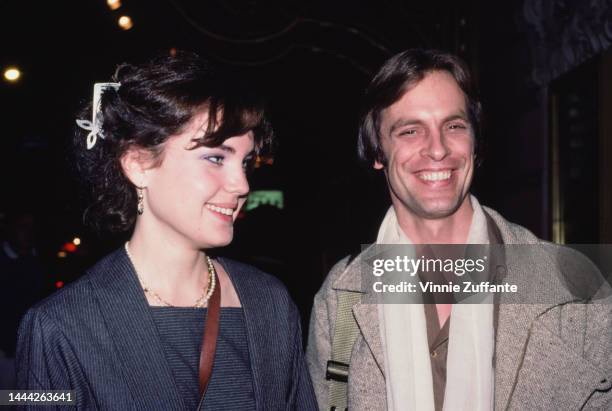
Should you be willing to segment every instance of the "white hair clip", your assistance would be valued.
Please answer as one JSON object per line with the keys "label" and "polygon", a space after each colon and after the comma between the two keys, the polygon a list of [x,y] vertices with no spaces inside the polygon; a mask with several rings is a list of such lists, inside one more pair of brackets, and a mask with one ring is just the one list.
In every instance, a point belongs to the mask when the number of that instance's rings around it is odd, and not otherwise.
{"label": "white hair clip", "polygon": [[77,125],[81,128],[90,132],[87,136],[87,148],[88,150],[94,147],[98,137],[105,138],[102,132],[101,112],[100,101],[101,96],[104,91],[109,88],[116,90],[120,87],[120,83],[94,83],[94,89],[92,105],[92,121],[79,119],[76,120]]}

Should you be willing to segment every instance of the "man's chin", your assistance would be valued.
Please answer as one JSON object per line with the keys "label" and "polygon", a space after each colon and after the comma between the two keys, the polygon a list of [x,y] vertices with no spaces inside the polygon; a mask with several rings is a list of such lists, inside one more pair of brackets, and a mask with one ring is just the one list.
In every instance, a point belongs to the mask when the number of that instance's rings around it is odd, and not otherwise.
{"label": "man's chin", "polygon": [[422,203],[414,210],[421,218],[433,220],[446,218],[452,215],[459,209],[460,205],[460,201],[438,201],[440,200],[434,202]]}

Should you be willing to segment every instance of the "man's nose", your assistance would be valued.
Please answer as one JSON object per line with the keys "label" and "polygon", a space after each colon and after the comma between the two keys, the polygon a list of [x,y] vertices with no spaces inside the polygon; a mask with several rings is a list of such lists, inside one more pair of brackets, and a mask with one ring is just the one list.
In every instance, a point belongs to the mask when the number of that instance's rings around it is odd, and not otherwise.
{"label": "man's nose", "polygon": [[440,161],[450,154],[450,151],[447,145],[446,137],[444,135],[440,130],[435,129],[429,133],[427,140],[426,146],[422,149],[422,154],[436,161]]}

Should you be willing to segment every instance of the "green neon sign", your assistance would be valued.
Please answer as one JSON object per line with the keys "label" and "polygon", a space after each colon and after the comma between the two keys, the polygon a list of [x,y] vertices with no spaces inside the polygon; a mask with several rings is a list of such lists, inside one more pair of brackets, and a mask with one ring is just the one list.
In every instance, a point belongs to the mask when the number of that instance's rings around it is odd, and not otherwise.
{"label": "green neon sign", "polygon": [[249,194],[245,207],[245,211],[250,211],[262,205],[269,205],[280,209],[284,209],[284,199],[283,192],[278,190],[261,190],[259,191],[254,191]]}

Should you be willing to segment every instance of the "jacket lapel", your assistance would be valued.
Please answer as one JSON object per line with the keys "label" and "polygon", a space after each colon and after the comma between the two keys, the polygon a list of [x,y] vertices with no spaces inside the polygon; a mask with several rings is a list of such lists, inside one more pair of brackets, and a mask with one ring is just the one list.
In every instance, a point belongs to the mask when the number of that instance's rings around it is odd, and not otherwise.
{"label": "jacket lapel", "polygon": [[265,324],[271,317],[262,312],[261,304],[258,305],[258,296],[253,294],[253,290],[260,290],[260,284],[252,279],[255,276],[243,275],[244,269],[239,269],[233,261],[223,258],[216,259],[223,267],[230,278],[242,305],[247,335],[247,342],[251,367],[253,388],[255,397],[255,409],[261,409],[261,398],[264,398],[264,393],[261,381],[265,381],[270,372],[270,364],[273,363],[269,355],[269,351],[261,344],[262,338],[261,331],[273,329],[273,324]]}
{"label": "jacket lapel", "polygon": [[125,380],[133,396],[137,409],[156,409],[179,410],[184,408],[170,368],[167,362],[154,321],[150,313],[148,304],[142,291],[132,264],[123,249],[119,249],[95,266],[91,271],[92,275],[90,281],[93,292],[99,304],[101,315],[100,321],[104,322],[111,336],[115,354],[123,366]]}
{"label": "jacket lapel", "polygon": [[345,270],[336,280],[332,286],[336,291],[354,292],[363,293],[362,301],[353,307],[353,311],[355,319],[363,337],[371,351],[374,358],[384,376],[384,356],[379,326],[378,305],[375,301],[370,298],[371,294],[366,293],[362,288],[361,281],[361,271],[363,263],[363,255],[368,253],[366,249],[348,264]]}
{"label": "jacket lapel", "polygon": [[376,304],[360,303],[354,306],[353,311],[355,318],[365,340],[372,353],[374,358],[380,369],[383,375],[385,375],[384,354],[380,335],[378,311],[378,305]]}

